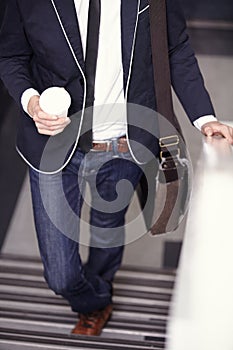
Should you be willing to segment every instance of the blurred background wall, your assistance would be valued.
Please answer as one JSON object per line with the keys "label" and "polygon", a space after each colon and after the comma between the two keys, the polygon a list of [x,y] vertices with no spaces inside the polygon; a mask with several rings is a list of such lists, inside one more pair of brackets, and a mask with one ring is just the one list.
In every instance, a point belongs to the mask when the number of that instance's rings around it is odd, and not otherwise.
{"label": "blurred background wall", "polygon": [[[19,116],[19,112],[17,106],[7,92],[3,84],[0,79],[0,249],[4,241],[5,236],[11,220],[26,172],[26,167],[25,165],[18,155],[15,149],[16,127]],[[6,1],[0,0],[0,29],[3,20]]]}
{"label": "blurred background wall", "polygon": [[213,20],[217,20],[232,21],[233,15],[233,4],[232,0],[220,0],[222,1],[216,0],[179,0],[184,10],[187,19],[192,19]]}

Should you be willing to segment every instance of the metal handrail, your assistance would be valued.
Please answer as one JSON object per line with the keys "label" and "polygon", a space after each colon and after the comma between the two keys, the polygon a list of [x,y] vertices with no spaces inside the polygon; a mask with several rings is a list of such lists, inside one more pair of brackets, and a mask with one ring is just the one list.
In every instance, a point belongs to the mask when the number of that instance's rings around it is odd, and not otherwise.
{"label": "metal handrail", "polygon": [[228,350],[233,350],[233,334],[232,330],[233,320],[233,278],[232,274],[233,260],[233,212],[232,208],[233,194],[233,149],[225,139],[217,137],[203,139],[203,147],[194,178],[194,183],[189,212],[175,289],[171,310],[171,315],[168,327],[167,350],[217,350],[221,349]]}

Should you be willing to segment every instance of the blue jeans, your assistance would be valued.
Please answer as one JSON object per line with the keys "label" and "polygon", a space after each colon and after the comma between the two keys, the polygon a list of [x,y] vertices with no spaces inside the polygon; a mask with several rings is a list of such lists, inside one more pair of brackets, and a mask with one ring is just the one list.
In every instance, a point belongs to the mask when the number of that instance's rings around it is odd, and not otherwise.
{"label": "blue jeans", "polygon": [[[129,153],[118,153],[116,144],[114,140],[114,149],[110,152],[97,152],[91,151],[85,155],[81,150],[77,149],[70,162],[62,172],[53,175],[47,174],[42,174],[30,169],[30,180],[35,223],[41,257],[44,267],[44,276],[49,286],[56,294],[61,295],[69,302],[73,311],[81,313],[86,313],[103,308],[111,302],[112,294],[112,289],[111,285],[113,278],[121,263],[124,244],[124,230],[125,216],[133,191],[140,179],[142,172],[140,168],[133,162]],[[85,183],[89,184],[91,194],[90,213],[90,239],[89,256],[85,266],[81,260],[79,251],[81,211],[84,200]],[[131,187],[125,180],[131,181]],[[87,223],[84,227],[85,235]]]}

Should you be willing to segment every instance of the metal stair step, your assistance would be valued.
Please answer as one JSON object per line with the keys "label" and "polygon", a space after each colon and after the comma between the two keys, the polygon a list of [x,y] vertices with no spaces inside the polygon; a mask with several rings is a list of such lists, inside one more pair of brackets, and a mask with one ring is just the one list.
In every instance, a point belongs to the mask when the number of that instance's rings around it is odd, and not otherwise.
{"label": "metal stair step", "polygon": [[161,341],[156,342],[152,343],[148,341],[139,341],[115,339],[109,339],[97,337],[90,337],[70,335],[66,335],[54,334],[43,332],[20,331],[16,332],[8,329],[0,328],[0,350],[1,348],[1,344],[8,344],[21,345],[26,347],[23,349],[36,349],[41,348],[58,350],[59,349],[66,349],[64,350],[73,349],[90,349],[113,350],[134,349],[145,350],[149,349],[160,350],[164,348],[164,346]]}
{"label": "metal stair step", "polygon": [[29,350],[49,349],[54,350],[89,349],[113,350],[124,349],[154,349],[158,350],[164,348],[166,336],[166,326],[175,278],[175,271],[144,269],[127,266],[119,270],[115,279],[113,300],[114,308],[112,316],[100,337],[79,337],[71,335],[70,332],[77,320],[77,315],[71,311],[67,302],[62,298],[54,294],[48,287],[43,276],[43,268],[40,260],[36,258],[8,255],[0,255],[0,350]]}

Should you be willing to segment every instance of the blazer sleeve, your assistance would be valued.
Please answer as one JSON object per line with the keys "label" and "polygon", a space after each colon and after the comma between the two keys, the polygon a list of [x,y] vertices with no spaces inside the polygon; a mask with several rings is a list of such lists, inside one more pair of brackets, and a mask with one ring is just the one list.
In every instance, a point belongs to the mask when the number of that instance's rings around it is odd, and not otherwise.
{"label": "blazer sleeve", "polygon": [[30,73],[30,62],[32,55],[32,50],[27,40],[24,30],[17,2],[17,0],[7,0],[2,24],[0,30],[0,77],[11,95],[17,103],[21,106],[21,96],[24,91],[29,88],[35,87]]}
{"label": "blazer sleeve", "polygon": [[214,115],[215,113],[210,97],[205,87],[203,77],[199,68],[199,66],[193,50],[191,46],[187,32],[186,24],[182,8],[180,7],[179,0],[167,0],[167,18],[168,40],[169,54],[172,86],[190,120],[193,122],[200,117],[206,115]]}

